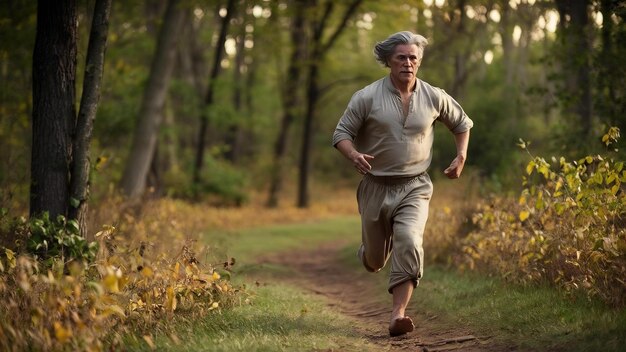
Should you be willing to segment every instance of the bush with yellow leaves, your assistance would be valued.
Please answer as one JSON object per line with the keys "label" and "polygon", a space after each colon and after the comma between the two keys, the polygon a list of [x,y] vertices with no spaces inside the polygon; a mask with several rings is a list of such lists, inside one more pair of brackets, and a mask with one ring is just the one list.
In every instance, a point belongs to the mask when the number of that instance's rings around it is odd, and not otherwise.
{"label": "bush with yellow leaves", "polygon": [[[89,248],[99,248],[96,258],[90,262],[70,257],[55,255],[44,258],[28,252],[21,243],[27,243],[32,234],[22,229],[13,248],[0,247],[0,299],[3,303],[0,307],[0,351],[42,350],[77,350],[98,351],[118,348],[125,333],[147,337],[146,341],[153,341],[150,337],[154,331],[167,331],[170,322],[179,319],[192,319],[232,305],[246,299],[246,295],[241,288],[233,287],[229,280],[229,269],[234,263],[234,258],[221,263],[219,268],[215,265],[203,264],[196,258],[194,242],[173,231],[161,220],[160,230],[153,233],[136,236],[132,233],[146,227],[145,220],[131,217],[126,214],[126,221],[120,221],[119,226],[127,231],[123,233],[111,226],[106,226],[94,236],[98,245],[89,244]],[[161,240],[167,245],[157,246],[152,244]],[[177,254],[169,251],[174,248],[180,248]]]}
{"label": "bush with yellow leaves", "polygon": [[[598,297],[610,304],[622,306],[626,303],[626,193],[624,189],[626,182],[626,172],[623,161],[614,160],[615,153],[609,147],[619,139],[619,129],[613,127],[601,138],[607,149],[606,155],[587,156],[577,161],[553,158],[551,163],[540,157],[533,157],[526,167],[522,193],[517,201],[495,197],[478,205],[478,210],[473,216],[473,222],[476,227],[463,241],[463,265],[472,269],[478,268],[497,273],[508,279],[521,283],[546,282],[559,286],[571,292],[583,291],[590,296]],[[520,147],[528,151],[528,143],[520,140]]]}

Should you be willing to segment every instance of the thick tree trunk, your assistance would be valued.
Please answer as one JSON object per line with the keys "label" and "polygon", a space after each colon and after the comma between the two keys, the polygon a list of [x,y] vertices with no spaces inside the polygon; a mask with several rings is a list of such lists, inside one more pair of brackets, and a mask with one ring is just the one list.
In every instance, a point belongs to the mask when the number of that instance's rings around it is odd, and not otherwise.
{"label": "thick tree trunk", "polygon": [[175,44],[179,37],[180,30],[188,11],[180,6],[181,0],[169,0],[163,24],[159,36],[156,49],[142,103],[130,153],[121,182],[121,187],[125,195],[131,198],[136,198],[144,193],[146,185],[146,180],[156,145],[158,132],[163,116],[163,109],[171,74],[175,60]]}
{"label": "thick tree trunk", "polygon": [[85,73],[82,96],[73,143],[73,155],[70,186],[70,197],[69,218],[78,220],[81,233],[85,238],[87,228],[86,217],[89,188],[89,177],[90,169],[89,150],[100,94],[100,88],[103,72],[108,30],[108,26],[112,0],[96,0],[92,22],[87,53]]}
{"label": "thick tree trunk", "polygon": [[215,49],[214,61],[209,80],[209,85],[208,87],[200,121],[200,125],[198,137],[198,142],[194,167],[193,178],[193,183],[198,184],[201,180],[201,173],[203,168],[206,145],[206,136],[209,124],[209,117],[206,112],[209,107],[213,104],[214,94],[216,81],[220,74],[221,70],[221,62],[225,52],[225,43],[229,25],[235,11],[235,0],[229,0],[227,6],[227,14],[223,17],[218,40]]}
{"label": "thick tree trunk", "polygon": [[37,12],[37,26],[34,50],[32,75],[33,87],[32,154],[31,165],[30,215],[35,216],[47,211],[54,218],[59,215],[67,215],[69,195],[69,165],[71,158],[71,131],[75,123],[75,86],[77,43],[77,17],[75,0],[53,1],[39,0]]}

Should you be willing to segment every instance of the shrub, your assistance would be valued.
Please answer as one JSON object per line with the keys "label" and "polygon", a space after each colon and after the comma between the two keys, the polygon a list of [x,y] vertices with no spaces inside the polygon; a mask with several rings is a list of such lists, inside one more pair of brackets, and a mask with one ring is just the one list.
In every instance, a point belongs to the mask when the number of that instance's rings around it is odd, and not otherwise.
{"label": "shrub", "polygon": [[[171,332],[172,322],[199,317],[230,307],[246,298],[242,289],[232,286],[229,280],[229,267],[235,263],[232,259],[220,264],[201,263],[196,253],[200,250],[189,234],[182,235],[179,228],[171,228],[172,219],[156,215],[148,220],[126,214],[118,203],[116,208],[120,214],[119,228],[124,228],[124,233],[112,226],[106,226],[95,235],[97,246],[75,237],[77,228],[70,221],[52,221],[46,216],[28,221],[17,219],[9,226],[1,225],[2,236],[16,238],[17,244],[13,249],[0,247],[0,330],[0,351],[46,350],[112,350],[123,349],[122,342],[125,335],[143,337],[150,345],[153,334],[166,333],[176,342],[176,338]],[[80,254],[86,261],[70,260],[69,254]],[[19,244],[25,237],[28,242]]]}
{"label": "shrub", "polygon": [[[626,204],[626,193],[623,186],[626,182],[626,173],[623,162],[614,159],[614,152],[609,147],[619,139],[619,130],[611,127],[601,140],[608,148],[605,155],[588,156],[575,161],[552,158],[551,163],[540,157],[531,156],[523,182],[524,188],[518,200],[494,198],[480,204],[472,219],[477,228],[464,239],[463,250],[465,254],[463,264],[470,268],[480,268],[495,272],[517,282],[549,282],[570,291],[582,291],[615,305],[624,305],[626,301]],[[520,140],[520,146],[528,152],[528,143]]]}

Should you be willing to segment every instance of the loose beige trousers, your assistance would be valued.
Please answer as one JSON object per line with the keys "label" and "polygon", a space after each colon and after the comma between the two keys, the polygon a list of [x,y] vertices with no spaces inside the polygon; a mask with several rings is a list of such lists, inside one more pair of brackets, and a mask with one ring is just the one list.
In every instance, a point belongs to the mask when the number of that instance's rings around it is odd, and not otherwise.
{"label": "loose beige trousers", "polygon": [[390,293],[395,286],[410,280],[416,287],[423,273],[423,235],[428,215],[429,203],[434,189],[428,173],[424,173],[417,176],[409,177],[393,177],[366,175],[359,185],[357,192],[358,206],[362,224],[362,243],[358,254],[367,271],[376,272],[382,269],[391,256],[391,268],[388,289]]}

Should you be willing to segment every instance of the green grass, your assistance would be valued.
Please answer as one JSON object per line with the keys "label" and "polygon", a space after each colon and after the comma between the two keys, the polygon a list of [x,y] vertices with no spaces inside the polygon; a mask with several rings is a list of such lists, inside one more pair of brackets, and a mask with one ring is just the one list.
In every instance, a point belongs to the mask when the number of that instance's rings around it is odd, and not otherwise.
{"label": "green grass", "polygon": [[[370,294],[377,295],[386,304],[390,301],[386,290],[387,274],[372,275],[364,272],[354,255],[360,237],[358,217],[342,217],[327,221],[272,226],[227,233],[213,232],[207,233],[205,240],[212,245],[216,256],[230,255],[238,258],[233,279],[237,285],[246,285],[254,294],[251,305],[245,305],[210,316],[200,321],[176,324],[175,331],[184,345],[175,345],[167,336],[158,336],[155,340],[159,350],[220,351],[303,351],[325,350],[362,351],[375,350],[352,327],[356,322],[326,307],[324,301],[298,288],[280,284],[280,278],[295,274],[288,267],[267,264],[259,265],[254,262],[260,256],[281,251],[306,250],[323,243],[345,241],[346,246],[341,252],[342,260],[355,270],[355,275],[367,275],[380,289]],[[505,283],[498,279],[474,273],[461,273],[427,263],[424,278],[415,292],[412,303],[419,310],[438,317],[435,322],[442,325],[466,326],[477,335],[487,336],[508,346],[516,346],[523,350],[613,351],[622,351],[626,345],[626,310],[612,310],[598,302],[592,302],[586,299],[568,297],[549,287],[521,287]],[[129,349],[148,349],[144,341],[128,344]],[[263,284],[258,287],[254,285],[258,280]]]}
{"label": "green grass", "polygon": [[[209,316],[199,321],[181,323],[176,326],[174,333],[180,341],[177,345],[171,338],[165,335],[157,336],[154,341],[159,351],[299,351],[326,350],[355,351],[373,351],[377,350],[353,329],[354,322],[333,312],[320,300],[293,287],[277,284],[257,288],[252,304],[239,307]],[[143,340],[128,339],[126,347],[132,350],[151,350]]]}
{"label": "green grass", "polygon": [[360,242],[360,225],[359,218],[354,216],[346,216],[323,221],[315,221],[303,223],[289,224],[247,229],[242,231],[228,232],[212,231],[207,233],[204,238],[206,242],[215,246],[213,254],[219,257],[230,256],[235,257],[239,263],[246,264],[254,263],[258,257],[269,253],[294,250],[308,250],[318,245],[332,241],[344,241],[354,243]]}
{"label": "green grass", "polygon": [[[475,273],[462,273],[440,266],[432,265],[425,268],[425,276],[414,293],[411,304],[417,309],[440,317],[440,323],[444,325],[450,323],[470,327],[477,335],[490,336],[497,341],[504,343],[511,342],[523,349],[538,350],[554,349],[572,351],[624,351],[626,347],[626,309],[615,310],[597,301],[591,301],[584,297],[576,297],[568,296],[550,287],[522,287],[505,283],[498,279]],[[353,248],[345,248],[341,254],[344,261],[358,270],[360,264],[353,260],[354,252]],[[387,276],[383,275],[370,275],[373,280],[377,280],[381,290],[381,300],[389,298],[386,292]]]}

